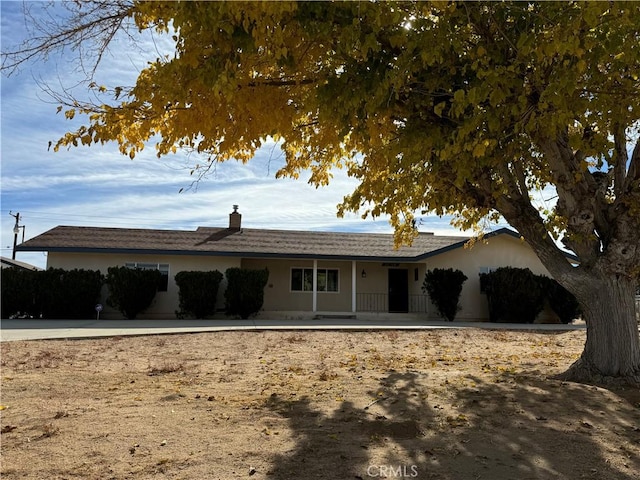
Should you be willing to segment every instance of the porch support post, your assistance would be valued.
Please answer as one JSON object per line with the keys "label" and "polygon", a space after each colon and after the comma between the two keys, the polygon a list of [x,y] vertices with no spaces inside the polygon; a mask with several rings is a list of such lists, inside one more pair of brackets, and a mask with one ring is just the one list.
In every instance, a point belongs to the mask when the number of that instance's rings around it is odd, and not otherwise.
{"label": "porch support post", "polygon": [[318,264],[317,260],[314,259],[313,264],[313,281],[312,304],[312,310],[314,314],[317,312],[317,270]]}
{"label": "porch support post", "polygon": [[[425,311],[427,319],[429,319],[430,315],[430,310],[431,300],[428,294],[424,293],[425,297],[426,307],[425,306]],[[429,269],[427,263],[424,264],[425,271],[425,275],[427,274],[426,273]],[[424,277],[422,279],[424,282]],[[423,283],[419,284],[422,285],[422,284]]]}
{"label": "porch support post", "polygon": [[352,281],[352,313],[356,313],[356,303],[357,303],[356,299],[357,291],[356,293],[357,274],[356,261],[352,261],[352,271],[351,275]]}

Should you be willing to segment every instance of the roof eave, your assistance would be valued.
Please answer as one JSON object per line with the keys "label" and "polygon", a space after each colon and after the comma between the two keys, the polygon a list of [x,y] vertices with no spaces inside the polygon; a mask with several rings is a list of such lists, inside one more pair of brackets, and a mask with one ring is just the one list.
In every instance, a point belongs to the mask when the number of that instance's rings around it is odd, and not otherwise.
{"label": "roof eave", "polygon": [[307,253],[275,253],[265,252],[231,251],[164,250],[152,249],[106,248],[74,247],[39,247],[34,246],[18,248],[17,250],[23,252],[39,252],[44,251],[52,253],[79,253],[112,254],[157,255],[198,256],[226,257],[291,259],[343,260],[382,262],[407,263],[417,262],[420,258],[413,256],[370,256],[360,255],[356,256],[348,255],[334,255]]}

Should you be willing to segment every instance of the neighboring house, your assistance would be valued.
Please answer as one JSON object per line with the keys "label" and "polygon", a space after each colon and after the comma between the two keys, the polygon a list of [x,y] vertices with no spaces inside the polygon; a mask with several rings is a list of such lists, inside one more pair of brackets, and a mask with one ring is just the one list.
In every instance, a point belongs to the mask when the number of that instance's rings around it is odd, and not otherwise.
{"label": "neighboring house", "polygon": [[[376,234],[250,229],[241,227],[241,215],[234,209],[227,228],[201,227],[194,231],[59,226],[21,244],[17,251],[48,251],[48,267],[71,269],[78,268],[98,270],[105,274],[110,266],[125,266],[157,269],[167,276],[166,291],[158,292],[153,304],[140,318],[173,318],[178,307],[178,289],[174,280],[175,273],[186,270],[218,270],[223,273],[230,267],[258,269],[268,268],[269,274],[261,317],[298,318],[319,315],[395,316],[402,314],[428,319],[438,319],[438,313],[421,289],[426,270],[436,268],[452,268],[462,270],[467,276],[460,299],[461,309],[456,320],[467,321],[487,320],[488,312],[485,295],[480,292],[479,274],[502,266],[527,267],[537,274],[549,275],[535,254],[516,232],[503,228],[484,236],[487,241],[478,242],[471,248],[465,248],[468,238],[420,233],[411,245],[395,249],[392,234]],[[119,313],[105,307],[102,318],[119,318]],[[218,308],[224,308],[224,281],[219,292]]]}
{"label": "neighboring house", "polygon": [[30,264],[5,257],[0,257],[1,265],[1,269],[10,268],[16,268],[26,270],[34,270],[32,271],[43,270],[40,268]]}

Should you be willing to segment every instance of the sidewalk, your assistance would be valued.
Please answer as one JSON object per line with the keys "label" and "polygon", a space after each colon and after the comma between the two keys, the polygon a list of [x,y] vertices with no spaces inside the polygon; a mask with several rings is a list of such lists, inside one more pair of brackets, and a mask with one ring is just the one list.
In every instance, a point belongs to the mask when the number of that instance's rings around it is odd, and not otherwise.
{"label": "sidewalk", "polygon": [[516,330],[561,331],[584,329],[584,324],[573,325],[555,324],[517,324],[477,322],[429,322],[413,320],[366,319],[264,320],[83,320],[45,320],[17,319],[15,320],[1,320],[0,325],[0,341],[4,342],[8,341],[75,338],[91,338],[115,336],[168,334],[244,330],[383,330],[388,329],[411,330],[419,330],[445,328],[474,328]]}

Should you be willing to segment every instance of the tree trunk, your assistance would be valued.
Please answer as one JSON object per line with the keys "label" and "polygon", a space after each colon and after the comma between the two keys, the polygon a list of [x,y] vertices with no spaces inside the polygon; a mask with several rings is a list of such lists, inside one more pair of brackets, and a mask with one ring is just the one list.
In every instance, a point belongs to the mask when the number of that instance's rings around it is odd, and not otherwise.
{"label": "tree trunk", "polygon": [[583,383],[608,383],[614,380],[640,386],[640,339],[635,311],[635,284],[633,280],[614,274],[601,273],[578,285],[573,285],[571,289],[580,303],[587,326],[587,337],[584,350],[580,358],[564,373],[559,376],[561,379]]}

